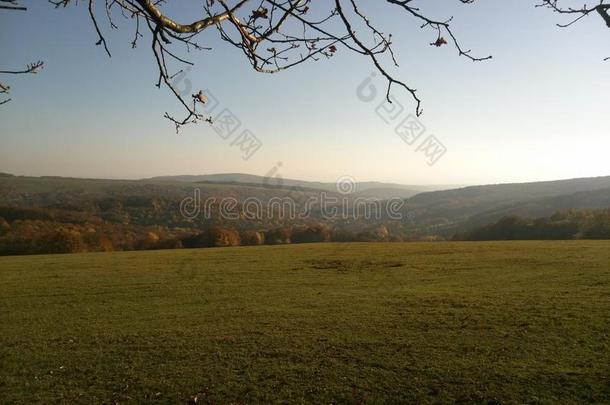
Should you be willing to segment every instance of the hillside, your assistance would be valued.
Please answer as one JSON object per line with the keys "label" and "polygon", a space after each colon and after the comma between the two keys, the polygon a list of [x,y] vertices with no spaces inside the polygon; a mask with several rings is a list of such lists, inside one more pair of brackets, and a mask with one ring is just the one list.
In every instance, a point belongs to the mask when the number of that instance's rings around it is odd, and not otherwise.
{"label": "hillside", "polygon": [[[382,200],[377,207],[379,215],[354,206],[358,198],[367,197],[366,190],[347,195],[341,195],[324,183],[301,182],[274,184],[269,182],[251,183],[261,177],[242,175],[221,175],[203,180],[197,175],[179,181],[163,178],[144,180],[113,180],[52,177],[30,177],[3,175],[0,179],[0,254],[22,254],[222,246],[333,241],[388,241],[448,239],[475,228],[496,222],[501,218],[512,215],[530,218],[549,217],[557,211],[572,209],[600,209],[610,207],[610,177],[605,177],[519,184],[490,185],[421,193],[405,200],[398,217],[389,215],[387,208],[396,203],[396,188],[369,188],[367,192]],[[321,196],[335,199],[323,207]],[[231,203],[229,214],[222,202],[228,199]],[[378,186],[383,183],[365,183],[365,187]],[[191,206],[193,216],[182,209]],[[195,197],[197,191],[197,206],[192,205]]]}
{"label": "hillside", "polygon": [[[399,222],[384,224],[382,218],[345,218],[341,215],[325,216],[321,208],[321,196],[335,199],[335,212],[340,213],[336,205],[350,198],[333,192],[306,188],[265,185],[206,182],[191,183],[163,180],[112,180],[42,177],[0,176],[0,255],[88,252],[122,250],[171,249],[187,247],[205,247],[337,241],[372,241],[402,240]],[[317,201],[317,205],[308,202]]]}
{"label": "hillside", "polygon": [[[336,183],[328,183],[279,178],[271,178],[255,175],[236,173],[229,173],[225,174],[191,175],[154,177],[146,180],[159,181],[173,181],[193,183],[206,183],[245,184],[268,186],[278,186],[290,188],[328,191],[333,192],[337,192],[337,187]],[[408,198],[423,192],[451,188],[451,186],[426,186],[397,184],[393,183],[374,182],[358,182],[355,186],[355,191],[359,196],[386,199],[395,197],[404,198]]]}
{"label": "hillside", "polygon": [[145,199],[167,199],[176,202],[192,194],[195,188],[201,191],[202,198],[215,197],[220,199],[224,197],[234,197],[241,200],[251,197],[267,200],[275,196],[289,194],[298,200],[317,194],[320,190],[308,188],[295,188],[271,186],[265,188],[262,184],[239,183],[201,182],[196,183],[167,180],[125,180],[87,179],[56,177],[0,176],[0,205],[11,205],[35,207],[60,206],[74,201],[79,203],[84,202],[93,202],[110,198],[128,198],[141,197]]}
{"label": "hillside", "polygon": [[506,215],[515,214],[529,216],[541,216],[550,215],[557,210],[573,208],[599,208],[610,207],[610,176],[602,177],[562,180],[556,181],[475,186],[456,189],[422,193],[406,200],[407,208],[417,213],[416,218],[421,231],[430,226],[450,233],[459,227],[466,227],[494,221]]}
{"label": "hillside", "polygon": [[575,193],[543,198],[533,199],[532,200],[518,203],[498,209],[486,211],[476,215],[469,219],[465,225],[469,227],[489,223],[506,216],[518,216],[531,218],[549,216],[558,211],[574,209],[578,210],[585,209],[589,210],[606,208],[610,207],[610,187],[589,191],[583,191]]}

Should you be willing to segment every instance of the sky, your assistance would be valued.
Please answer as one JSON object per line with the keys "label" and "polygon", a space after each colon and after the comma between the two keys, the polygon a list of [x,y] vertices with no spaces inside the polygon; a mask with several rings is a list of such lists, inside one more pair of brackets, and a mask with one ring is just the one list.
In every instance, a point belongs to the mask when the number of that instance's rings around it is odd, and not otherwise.
{"label": "sky", "polygon": [[[425,132],[411,145],[395,133],[396,125],[416,109],[410,96],[396,88],[394,108],[405,107],[401,114],[385,113],[379,109],[385,84],[377,77],[371,83],[379,94],[371,101],[363,101],[358,89],[374,70],[368,59],[340,47],[333,58],[305,64],[272,76],[254,72],[240,51],[220,41],[216,29],[203,32],[198,41],[213,50],[187,54],[196,66],[177,84],[181,88],[208,89],[218,101],[219,109],[229,109],[242,123],[236,135],[246,128],[260,140],[261,147],[247,161],[232,139],[222,139],[208,123],[186,127],[178,135],[163,113],[182,114],[180,106],[167,90],[155,88],[157,74],[147,32],[135,50],[131,48],[134,30],[132,21],[116,18],[120,29],[112,31],[103,17],[99,22],[109,44],[112,59],[100,47],[84,3],[57,10],[42,0],[22,1],[28,12],[0,12],[0,70],[17,68],[39,59],[46,63],[39,75],[0,76],[1,82],[11,85],[11,102],[0,107],[0,171],[21,175],[49,175],[102,178],[141,178],[164,175],[223,173],[280,174],[284,177],[329,182],[346,175],[358,181],[383,181],[407,184],[480,184],[533,181],[610,175],[608,121],[610,60],[610,32],[598,15],[593,15],[566,29],[555,25],[566,20],[548,10],[533,7],[538,2],[488,0],[466,5],[445,0],[419,1],[423,13],[441,19],[453,16],[452,27],[464,48],[479,56],[494,55],[492,60],[474,63],[460,56],[452,46],[432,47],[436,34],[390,5],[362,1],[376,24],[392,35],[399,66],[389,70],[419,92],[424,112],[418,120]],[[426,157],[424,146],[433,139],[446,153]],[[180,21],[188,21],[190,11],[177,6],[168,11]]]}

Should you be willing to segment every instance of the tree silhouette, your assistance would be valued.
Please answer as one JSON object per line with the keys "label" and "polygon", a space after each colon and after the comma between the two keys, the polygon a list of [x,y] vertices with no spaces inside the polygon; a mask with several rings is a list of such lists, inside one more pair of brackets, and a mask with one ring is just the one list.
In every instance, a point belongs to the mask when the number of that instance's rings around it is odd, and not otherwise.
{"label": "tree silhouette", "polygon": [[[392,47],[392,34],[386,34],[361,8],[365,0],[331,0],[324,2],[307,0],[184,0],[179,4],[187,6],[197,5],[199,11],[187,22],[179,22],[172,18],[168,5],[177,3],[166,0],[84,0],[88,7],[89,15],[98,38],[96,44],[102,46],[109,57],[111,52],[98,22],[101,15],[112,29],[119,29],[114,18],[123,18],[133,23],[132,48],[147,36],[158,71],[157,87],[166,86],[186,110],[186,117],[177,119],[165,112],[165,117],[176,125],[176,129],[185,124],[212,120],[197,110],[207,101],[201,91],[190,96],[182,94],[172,85],[172,80],[192,64],[184,55],[192,50],[209,50],[196,41],[202,32],[215,29],[223,41],[242,52],[253,69],[258,72],[272,74],[285,70],[306,62],[332,58],[340,50],[356,53],[366,58],[387,82],[386,98],[390,102],[390,90],[395,86],[403,89],[413,98],[417,116],[422,113],[421,100],[413,87],[390,73],[381,56],[386,55],[391,64],[399,66]],[[439,18],[429,16],[424,6],[415,6],[416,0],[380,0],[376,6],[402,13],[424,29],[429,29],[434,36],[430,46],[453,46],[459,55],[473,61],[482,61],[492,58],[472,56],[470,49],[463,48],[451,27],[453,17]],[[570,8],[562,7],[559,0],[543,0],[537,7],[547,7],[558,13],[574,15],[576,20],[561,26],[567,26],[594,12],[598,12],[610,28],[609,4],[602,0],[592,7]],[[25,11],[15,0],[0,0],[0,9]],[[73,3],[78,4],[76,0],[47,0],[56,7],[65,7]],[[37,63],[18,73],[35,73],[43,65]],[[0,83],[0,94],[8,93],[9,87]],[[454,0],[464,5],[472,4],[476,0]],[[5,71],[0,73],[16,73]]]}

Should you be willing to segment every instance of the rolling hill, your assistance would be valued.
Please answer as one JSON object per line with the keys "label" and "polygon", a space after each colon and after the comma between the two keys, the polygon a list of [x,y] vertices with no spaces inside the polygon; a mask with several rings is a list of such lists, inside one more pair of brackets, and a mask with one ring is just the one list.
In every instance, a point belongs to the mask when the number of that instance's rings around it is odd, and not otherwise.
{"label": "rolling hill", "polygon": [[420,231],[433,228],[448,233],[457,229],[494,221],[506,215],[539,216],[549,215],[558,210],[574,208],[581,209],[610,207],[610,176],[602,177],[573,179],[542,182],[520,183],[474,186],[456,189],[422,193],[406,200],[407,207],[416,213],[416,221]]}
{"label": "rolling hill", "polygon": [[[275,186],[287,188],[298,189],[317,190],[334,192],[338,191],[336,183],[330,182],[316,182],[292,179],[276,178],[272,178],[248,174],[234,173],[228,173],[226,174],[192,175],[164,176],[150,178],[143,180],[154,181],[165,181],[195,183],[210,183],[265,186]],[[370,182],[357,182],[355,185],[355,193],[360,196],[371,198],[387,199],[396,197],[401,198],[408,198],[423,192],[452,188],[452,186],[434,185],[429,186],[413,185],[406,185],[400,184],[369,181]]]}
{"label": "rolling hill", "polygon": [[[0,177],[0,206],[14,217],[28,219],[28,213],[11,211],[12,208],[57,209],[55,217],[72,218],[86,214],[95,219],[145,226],[162,226],[172,228],[202,229],[209,226],[209,220],[186,221],[180,214],[180,203],[196,189],[200,190],[202,202],[211,197],[218,199],[232,197],[241,203],[250,197],[266,202],[275,197],[293,197],[299,210],[306,200],[325,192],[338,197],[335,184],[287,179],[281,182],[266,181],[264,177],[244,174],[226,174],[195,176],[170,176],[139,180],[117,180],[14,176],[3,173]],[[445,190],[425,191],[435,187],[411,186],[377,182],[358,183],[357,191],[349,196],[381,199],[404,198],[403,221],[389,221],[386,217],[376,219],[377,224],[387,226],[390,231],[407,238],[434,235],[450,237],[457,232],[494,222],[505,216],[539,217],[548,216],[559,210],[576,209],[596,209],[610,207],[610,176],[541,182],[485,185]],[[330,221],[322,216],[319,210],[313,210],[308,220],[327,223],[331,228],[341,225],[360,229],[376,221]],[[289,226],[285,220],[274,218],[267,221],[248,222],[242,218],[229,224],[241,228],[268,229],[272,226]],[[39,211],[32,219],[42,217]]]}

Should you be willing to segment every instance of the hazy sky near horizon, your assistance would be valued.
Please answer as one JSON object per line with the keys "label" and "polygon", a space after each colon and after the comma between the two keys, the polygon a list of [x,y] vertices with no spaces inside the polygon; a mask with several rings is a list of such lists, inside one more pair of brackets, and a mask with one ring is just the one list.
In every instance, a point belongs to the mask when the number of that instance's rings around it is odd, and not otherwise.
{"label": "hazy sky near horizon", "polygon": [[[566,20],[548,10],[534,7],[536,1],[480,1],[472,6],[439,0],[419,2],[423,11],[439,19],[454,16],[453,28],[464,47],[477,55],[494,55],[491,61],[474,63],[458,56],[454,47],[430,47],[436,36],[432,30],[420,30],[419,23],[392,7],[378,7],[371,11],[378,25],[392,34],[400,68],[390,70],[417,90],[425,110],[420,119],[427,131],[443,143],[448,150],[434,166],[429,166],[423,153],[404,143],[376,113],[378,101],[366,103],[357,98],[357,88],[373,70],[369,60],[340,48],[335,58],[305,64],[273,76],[253,72],[241,52],[219,41],[216,30],[205,31],[198,42],[214,49],[188,55],[196,64],[187,77],[195,89],[206,88],[262,141],[262,148],[245,162],[240,151],[205,124],[184,128],[177,136],[171,123],[162,117],[166,110],[178,117],[183,111],[167,90],[154,87],[157,75],[147,32],[136,49],[131,49],[133,22],[117,18],[120,30],[110,30],[106,21],[99,18],[113,56],[108,58],[101,47],[94,46],[97,38],[84,3],[57,10],[44,1],[24,1],[28,12],[0,12],[0,69],[12,69],[41,58],[46,66],[37,76],[0,76],[0,81],[11,85],[12,102],[0,107],[0,171],[23,175],[56,175],[78,177],[137,178],[160,175],[238,172],[265,175],[280,162],[282,177],[329,182],[347,174],[359,181],[375,180],[412,184],[473,184],[527,181],[610,175],[608,115],[610,96],[610,61],[603,61],[610,53],[610,31],[596,14],[567,29],[558,28],[555,24]],[[416,107],[408,95],[395,88],[395,94],[408,113]],[[385,84],[380,81],[375,83],[382,94]]]}

